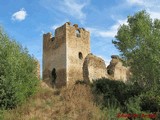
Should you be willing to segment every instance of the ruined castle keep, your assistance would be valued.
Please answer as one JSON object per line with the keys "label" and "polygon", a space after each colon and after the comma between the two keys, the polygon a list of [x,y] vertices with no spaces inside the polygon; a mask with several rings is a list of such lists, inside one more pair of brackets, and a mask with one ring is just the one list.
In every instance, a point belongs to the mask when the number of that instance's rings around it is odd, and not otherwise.
{"label": "ruined castle keep", "polygon": [[[106,67],[105,63],[103,59],[95,56],[96,55],[91,54],[90,47],[90,35],[89,31],[88,31],[83,28],[79,28],[77,24],[72,25],[68,22],[63,25],[55,30],[55,33],[54,38],[51,33],[44,34],[43,37],[43,80],[51,85],[53,85],[57,87],[59,87],[67,85],[71,83],[75,83],[76,80],[82,80],[91,81],[95,79],[104,77],[112,79],[117,78],[115,79],[120,79],[127,80],[127,68],[121,66],[123,65],[118,63],[119,61],[113,65]],[[117,63],[118,67],[116,68]]]}

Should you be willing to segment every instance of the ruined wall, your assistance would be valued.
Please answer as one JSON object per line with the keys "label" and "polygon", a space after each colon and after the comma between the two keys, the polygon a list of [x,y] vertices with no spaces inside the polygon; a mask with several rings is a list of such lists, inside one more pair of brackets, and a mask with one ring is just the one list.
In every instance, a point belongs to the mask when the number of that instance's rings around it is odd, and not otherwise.
{"label": "ruined wall", "polygon": [[82,69],[85,57],[90,53],[90,33],[84,29],[82,28],[78,28],[78,25],[73,25],[73,26],[68,23],[66,27],[67,31],[66,37],[67,43],[67,77],[68,83],[73,83],[77,80],[83,80],[83,71]]}
{"label": "ruined wall", "polygon": [[107,71],[109,75],[110,75],[112,79],[117,80],[121,80],[125,82],[129,79],[130,73],[129,68],[124,66],[123,65],[121,61],[118,56],[112,55],[111,57],[112,59],[109,66],[107,67]]}
{"label": "ruined wall", "polygon": [[84,80],[86,80],[92,82],[92,80],[93,80],[104,77],[107,78],[108,78],[107,70],[106,67],[105,62],[102,58],[98,57],[94,56],[96,55],[88,54],[86,58],[85,59],[83,66],[83,74]]}
{"label": "ruined wall", "polygon": [[50,84],[54,84],[53,83],[58,87],[65,85],[66,85],[66,25],[63,25],[55,30],[55,37],[52,37],[51,33],[44,34],[43,37],[43,80]]}

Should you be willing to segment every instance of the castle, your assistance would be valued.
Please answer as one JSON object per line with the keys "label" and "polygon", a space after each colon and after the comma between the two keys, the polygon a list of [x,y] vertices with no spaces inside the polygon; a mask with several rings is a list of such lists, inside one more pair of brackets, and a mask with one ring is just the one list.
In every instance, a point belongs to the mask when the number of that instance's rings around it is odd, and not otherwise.
{"label": "castle", "polygon": [[128,68],[124,67],[121,63],[118,57],[112,56],[112,60],[109,66],[107,68],[103,59],[92,54],[90,50],[90,35],[89,31],[88,31],[83,28],[79,28],[77,24],[75,24],[72,26],[70,22],[68,22],[63,25],[55,30],[55,34],[53,38],[51,33],[44,34],[43,37],[43,74],[43,80],[51,85],[55,86],[56,87],[60,87],[65,86],[71,83],[75,83],[76,80],[82,80],[91,81],[95,79],[105,77],[105,78],[116,79],[116,80],[120,79],[125,81],[129,78],[127,78],[128,74]]}

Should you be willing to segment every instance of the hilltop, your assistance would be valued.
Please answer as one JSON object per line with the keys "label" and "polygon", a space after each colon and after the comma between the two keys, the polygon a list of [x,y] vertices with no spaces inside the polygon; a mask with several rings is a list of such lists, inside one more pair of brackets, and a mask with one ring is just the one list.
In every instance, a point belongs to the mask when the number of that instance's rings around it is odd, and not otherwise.
{"label": "hilltop", "polygon": [[65,87],[60,90],[56,89],[53,89],[49,87],[43,82],[42,81],[38,92],[30,98],[21,106],[19,106],[15,109],[7,111],[4,114],[4,120],[53,120],[59,120],[63,119],[67,120],[79,120],[84,119],[82,120],[95,119],[100,119],[100,110],[93,102],[93,97],[88,86],[82,85],[71,86],[67,88]]}

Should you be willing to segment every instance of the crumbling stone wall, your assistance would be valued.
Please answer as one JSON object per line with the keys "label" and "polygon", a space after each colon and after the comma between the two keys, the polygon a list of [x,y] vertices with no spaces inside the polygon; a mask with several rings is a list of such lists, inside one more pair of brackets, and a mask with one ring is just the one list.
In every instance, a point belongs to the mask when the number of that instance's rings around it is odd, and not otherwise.
{"label": "crumbling stone wall", "polygon": [[107,65],[107,72],[112,79],[117,80],[121,80],[125,82],[129,79],[129,76],[130,72],[128,67],[123,66],[122,62],[121,61],[118,56],[114,55],[111,56],[112,59],[109,65],[108,67]]}
{"label": "crumbling stone wall", "polygon": [[83,74],[84,80],[92,82],[92,80],[93,80],[100,78],[104,78],[102,77],[108,78],[107,72],[106,69],[105,61],[103,59],[92,54],[88,54],[86,58],[85,59],[83,66]]}

